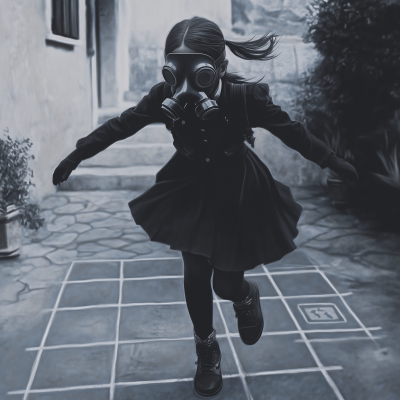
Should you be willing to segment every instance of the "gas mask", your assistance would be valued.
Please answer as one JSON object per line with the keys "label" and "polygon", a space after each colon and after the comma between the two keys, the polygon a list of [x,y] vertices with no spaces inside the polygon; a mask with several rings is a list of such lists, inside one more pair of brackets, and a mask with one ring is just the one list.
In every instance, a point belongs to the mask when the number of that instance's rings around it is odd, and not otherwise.
{"label": "gas mask", "polygon": [[216,101],[220,96],[222,84],[220,79],[217,85],[219,63],[225,59],[225,50],[215,62],[210,56],[200,53],[171,53],[166,56],[166,62],[162,70],[162,73],[165,80],[172,88],[174,94],[172,98],[165,99],[161,107],[163,112],[170,118],[175,121],[185,116],[185,107],[189,104],[193,104],[197,117],[204,121],[211,119],[220,111]]}

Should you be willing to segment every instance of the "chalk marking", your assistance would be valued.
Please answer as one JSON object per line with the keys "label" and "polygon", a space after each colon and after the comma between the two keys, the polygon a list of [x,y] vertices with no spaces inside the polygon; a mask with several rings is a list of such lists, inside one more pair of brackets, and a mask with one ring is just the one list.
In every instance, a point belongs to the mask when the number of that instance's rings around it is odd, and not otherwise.
{"label": "chalk marking", "polygon": [[343,297],[332,283],[327,277],[323,271],[318,267],[320,266],[316,266],[317,269],[325,281],[326,281],[339,297],[349,312],[359,325],[365,332],[375,344],[377,346],[379,346],[372,335],[361,321],[353,311],[347,303]]}
{"label": "chalk marking", "polygon": [[304,332],[301,332],[301,328],[296,318],[292,312],[286,300],[282,294],[279,288],[268,270],[264,264],[263,268],[271,283],[280,297],[294,323],[312,356],[318,367],[325,378],[327,382],[331,387],[336,396],[340,400],[344,400],[344,399],[337,386],[328,373],[324,368],[319,358],[314,349],[308,340]]}
{"label": "chalk marking", "polygon": [[[264,371],[253,373],[244,374],[248,377],[256,376],[275,375],[292,374],[314,372],[320,372],[319,367],[312,367],[308,368],[304,368],[281,370]],[[34,389],[29,392],[31,393],[43,393],[60,392],[76,390],[82,390],[104,388],[109,388],[111,384],[101,384],[97,385],[89,385],[58,388],[38,389]],[[193,381],[194,378],[183,378],[181,379],[175,379],[153,380],[147,381],[125,382],[119,382],[115,383],[115,386],[136,386],[148,384],[176,383],[179,382],[188,382]],[[344,369],[340,366],[328,366],[323,368],[328,371],[340,370]],[[226,375],[222,374],[223,379],[239,378],[241,374],[232,374]],[[17,390],[8,392],[9,395],[16,395],[24,393],[24,390]]]}
{"label": "chalk marking", "polygon": [[[309,342],[339,342],[343,341],[360,340],[370,340],[370,337],[345,337],[341,338],[326,338],[312,339],[308,339]],[[382,336],[375,336],[372,338],[377,339],[381,339],[384,337]],[[303,340],[302,339],[298,339],[294,341],[297,342],[303,342]]]}
{"label": "chalk marking", "polygon": [[227,339],[230,346],[233,357],[239,373],[239,376],[241,380],[246,394],[246,398],[249,400],[253,400],[253,398],[251,394],[245,378],[245,374],[243,370],[235,349],[231,338],[229,335],[229,330],[218,299],[216,297],[216,295],[213,291],[213,296],[215,300],[217,300],[217,306],[224,326],[225,332],[227,335]]}
{"label": "chalk marking", "polygon": [[[70,307],[61,307],[56,310],[58,311],[75,311],[92,309],[99,308],[108,308],[119,307],[119,306],[116,302],[115,304],[103,304],[82,306]],[[156,305],[184,305],[187,303],[184,301],[179,301],[175,302],[168,302],[130,303],[121,303],[120,307],[149,306]],[[284,298],[289,299],[314,298],[316,298],[323,297],[321,298],[331,297],[335,297],[339,296],[335,293],[332,294],[309,295],[284,296]],[[260,296],[260,300],[278,300],[281,298],[278,296]],[[222,300],[213,300],[213,304],[218,301],[224,303],[230,303],[230,300],[220,299]],[[348,296],[353,294],[352,292],[342,293],[342,296]],[[46,309],[42,312],[50,312],[54,309]]]}
{"label": "chalk marking", "polygon": [[115,338],[114,351],[112,367],[111,373],[110,390],[110,400],[114,400],[115,385],[116,369],[118,349],[119,334],[121,314],[122,292],[124,279],[123,278],[123,269],[124,265],[123,260],[120,264],[120,278],[119,291],[118,310],[116,326],[116,334]]}
{"label": "chalk marking", "polygon": [[[327,329],[307,330],[281,331],[263,332],[261,336],[274,336],[298,334],[299,332],[310,333],[336,333],[357,332],[361,331],[364,332],[364,329],[360,328],[345,328],[341,329]],[[106,341],[104,342],[98,342],[79,344],[69,344],[26,348],[26,351],[50,350],[54,350],[72,348],[103,346],[108,346],[115,345],[115,341]],[[120,340],[118,344],[136,344],[149,342],[166,341],[193,340],[193,337],[168,338],[135,339],[127,340]],[[217,338],[240,337],[239,333],[230,333],[228,334],[217,334]],[[380,327],[366,328],[371,331],[383,329]]]}
{"label": "chalk marking", "polygon": [[56,311],[60,302],[62,295],[66,285],[66,282],[71,272],[75,262],[72,263],[68,270],[65,278],[63,282],[56,301],[55,306],[51,314],[50,318],[43,336],[41,341],[40,348],[36,356],[26,388],[24,392],[23,400],[27,399],[36,374],[45,343],[55,316]]}
{"label": "chalk marking", "polygon": [[[336,304],[332,303],[304,303],[300,304],[297,304],[297,307],[304,319],[308,324],[312,324],[329,323],[329,324],[336,323],[346,323],[347,321],[346,319],[342,313],[339,309]],[[334,311],[338,313],[342,320],[338,319],[337,321],[321,320],[313,320],[315,321],[310,320],[309,316],[306,315],[302,307],[300,306],[309,306],[313,308],[321,306],[329,306],[334,309]]]}

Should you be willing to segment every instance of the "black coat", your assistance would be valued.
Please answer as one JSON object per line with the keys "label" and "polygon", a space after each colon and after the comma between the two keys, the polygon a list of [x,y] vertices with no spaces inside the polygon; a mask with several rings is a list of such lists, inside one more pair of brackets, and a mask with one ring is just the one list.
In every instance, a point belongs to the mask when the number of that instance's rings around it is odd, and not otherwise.
{"label": "black coat", "polygon": [[[228,85],[224,84],[218,104],[222,112],[210,122],[202,122],[190,111],[183,121],[177,121],[172,128],[173,143],[178,150],[156,175],[156,184],[129,203],[134,220],[147,232],[151,240],[167,244],[173,249],[204,255],[219,269],[230,271],[254,269],[258,264],[276,261],[295,248],[293,239],[298,233],[296,226],[302,210],[301,206],[294,201],[289,187],[273,179],[267,167],[248,146],[243,145],[233,156],[227,157],[225,151],[243,143],[245,139],[229,125],[229,99],[227,89]],[[246,85],[246,105],[248,121],[251,127],[265,128],[307,159],[323,167],[323,163],[333,152],[322,142],[307,132],[301,123],[291,120],[288,114],[272,102],[267,84]],[[82,160],[91,157],[116,142],[131,136],[148,124],[161,122],[171,129],[171,121],[161,112],[161,102],[171,95],[163,82],[154,86],[138,105],[123,112],[120,116],[111,119],[84,138],[78,140],[75,156]]]}

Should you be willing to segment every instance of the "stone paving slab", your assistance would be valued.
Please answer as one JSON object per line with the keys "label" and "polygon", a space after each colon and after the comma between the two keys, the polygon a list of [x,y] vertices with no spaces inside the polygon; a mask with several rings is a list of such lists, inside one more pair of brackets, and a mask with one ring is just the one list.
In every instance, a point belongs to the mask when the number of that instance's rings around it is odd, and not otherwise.
{"label": "stone paving slab", "polygon": [[[0,352],[0,398],[21,399],[29,381],[33,377],[29,399],[109,399],[111,390],[115,399],[202,398],[194,392],[192,379],[196,368],[192,326],[184,300],[183,281],[183,265],[180,253],[152,241],[131,218],[127,203],[140,192],[119,191],[115,192],[61,192],[43,201],[47,224],[37,232],[23,230],[23,245],[19,259],[2,260],[0,264]],[[259,285],[265,323],[263,335],[255,346],[245,346],[238,337],[237,323],[231,303],[214,296],[214,324],[223,353],[222,368],[225,386],[216,399],[397,399],[400,388],[397,376],[400,352],[399,345],[398,296],[400,292],[398,270],[400,236],[395,233],[377,230],[377,224],[353,215],[349,209],[336,210],[320,189],[292,188],[293,194],[306,210],[299,223],[298,249],[277,262],[267,265],[268,276],[262,264],[245,275]],[[62,283],[73,261],[73,267],[66,283]],[[155,383],[139,384],[146,376]],[[165,376],[172,376],[172,381],[164,382]],[[319,361],[319,365],[310,349],[310,345]],[[115,381],[111,378],[115,363]]]}
{"label": "stone paving slab", "polygon": [[[182,259],[160,259],[135,261],[109,261],[76,262],[72,264],[67,277],[73,279],[64,281],[57,306],[54,310],[43,339],[45,347],[37,354],[37,368],[31,375],[32,384],[29,388],[33,395],[37,390],[55,391],[59,388],[66,390],[81,387],[82,393],[106,385],[116,397],[134,393],[137,386],[152,386],[157,393],[162,383],[178,384],[182,380],[191,381],[195,371],[195,350],[190,319],[184,301],[182,279],[174,276],[154,275],[143,276],[144,271],[158,272],[164,265],[172,272],[182,272]],[[259,391],[255,382],[262,382],[261,378],[279,382],[275,375],[308,374],[312,372],[319,377],[308,377],[308,381],[320,386],[308,388],[304,393],[329,393],[326,398],[341,398],[340,390],[332,379],[325,376],[322,384],[317,383],[325,367],[334,371],[341,370],[345,354],[332,356],[329,347],[334,345],[336,340],[360,340],[356,345],[361,349],[365,338],[368,346],[374,343],[353,312],[336,293],[329,293],[329,303],[325,293],[317,293],[326,289],[315,277],[324,277],[311,260],[308,268],[314,268],[314,272],[292,263],[298,270],[268,272],[268,267],[264,267],[265,276],[272,286],[266,288],[269,295],[261,301],[266,322],[263,334],[256,346],[248,346],[242,343],[238,335],[232,305],[215,297],[214,310],[214,327],[217,332],[223,356],[223,373],[229,382],[235,375],[240,378],[246,398],[257,398]],[[332,326],[332,320],[319,321],[315,323],[314,319],[322,318],[327,304],[344,318],[339,322],[344,335],[333,328],[334,337],[328,336],[328,348],[321,345]],[[293,295],[291,289],[299,275],[306,278],[298,287],[307,289],[306,282],[311,282],[309,288],[300,295]],[[93,297],[93,289],[84,290],[88,284],[110,284],[102,287],[103,296]],[[305,316],[304,306],[314,306],[321,314],[311,314],[311,320]],[[352,329],[366,333],[365,337],[348,335]],[[313,341],[324,350],[315,353]],[[220,398],[228,398],[229,383],[227,389]],[[87,304],[88,297],[93,304],[88,308],[80,304]],[[175,390],[191,390],[185,385]],[[139,276],[134,275],[136,262]],[[248,279],[252,278],[252,272],[246,272]],[[110,303],[103,301],[104,296],[110,299]],[[286,390],[281,395],[292,396]],[[254,397],[250,390],[255,384]],[[129,390],[121,385],[133,386]],[[129,271],[128,278],[125,273],[125,267]],[[299,262],[304,256],[300,251]],[[329,318],[336,314],[331,310]],[[170,391],[176,389],[170,384]]]}
{"label": "stone paving slab", "polygon": [[[196,393],[193,387],[193,382],[188,382],[166,383],[162,383],[138,386],[124,387],[116,387],[115,400],[129,400],[138,398],[143,400],[164,399],[205,399]],[[222,392],[212,398],[217,400],[221,399],[240,400],[246,398],[242,383],[239,378],[230,378],[224,380]]]}
{"label": "stone paving slab", "polygon": [[59,305],[60,308],[67,307],[77,307],[106,304],[114,304],[118,303],[119,293],[119,282],[111,281],[113,282],[94,282],[72,283],[66,286]]}
{"label": "stone paving slab", "polygon": [[303,373],[301,374],[275,375],[267,376],[251,377],[247,378],[249,387],[254,400],[263,400],[267,399],[280,400],[308,400],[313,399],[336,400],[337,398],[321,373]]}
{"label": "stone paving slab", "polygon": [[34,389],[58,388],[75,386],[88,385],[105,384],[109,383],[109,377],[112,366],[113,350],[112,346],[101,346],[97,347],[73,348],[49,350],[43,352],[40,363],[32,387]]}

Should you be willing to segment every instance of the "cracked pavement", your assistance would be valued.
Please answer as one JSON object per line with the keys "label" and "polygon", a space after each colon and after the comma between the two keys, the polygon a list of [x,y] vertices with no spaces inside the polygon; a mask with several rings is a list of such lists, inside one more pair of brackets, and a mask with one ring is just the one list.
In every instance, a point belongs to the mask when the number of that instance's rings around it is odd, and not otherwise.
{"label": "cracked pavement", "polygon": [[[167,245],[152,242],[139,226],[134,225],[127,203],[140,193],[130,191],[112,191],[108,192],[60,192],[45,199],[41,205],[46,222],[44,227],[35,232],[24,229],[20,257],[0,260],[0,399],[23,399],[19,394],[7,395],[10,391],[26,388],[36,354],[25,350],[40,345],[51,314],[47,311],[53,308],[68,269],[73,261],[108,260],[136,260],[146,258],[180,257],[180,253],[169,249]],[[340,337],[325,357],[343,357],[333,363],[344,366],[346,374],[339,375],[339,371],[330,372],[346,399],[397,399],[400,392],[398,380],[400,350],[399,346],[400,324],[398,313],[400,302],[400,234],[383,229],[374,217],[357,213],[348,206],[340,210],[333,206],[323,189],[315,188],[292,188],[293,195],[304,208],[298,227],[299,235],[295,241],[299,249],[277,263],[277,268],[291,263],[290,259],[308,257],[318,264],[339,292],[352,294],[345,299],[364,325],[381,327],[382,331],[374,332],[380,337],[369,350],[359,344],[363,341],[347,341]],[[91,289],[88,285],[84,290],[67,292],[71,306],[81,305],[83,295],[99,302],[115,302],[116,289],[103,283]],[[285,386],[283,378],[279,381],[270,382],[271,388],[267,391],[252,389],[254,399],[299,399],[299,391],[283,392],[281,385]],[[101,332],[94,333],[92,325],[82,328],[89,339],[91,335],[101,335],[104,321],[115,322],[111,314],[102,314],[91,321],[96,321]],[[179,289],[179,284],[157,294],[158,301],[170,301]],[[135,294],[140,292],[131,281],[127,286],[132,285],[132,291],[124,293],[123,301],[135,302]],[[126,370],[121,376],[133,374],[132,355],[123,360]],[[54,399],[71,398],[66,395],[47,394],[45,398],[32,394],[28,398]],[[320,337],[313,339],[318,352],[325,356]],[[313,284],[321,292],[320,284],[306,279],[304,288],[313,289]],[[152,328],[157,330],[156,324],[166,316],[155,313]],[[74,324],[74,316],[58,328],[65,329]],[[131,398],[127,389],[119,395],[121,399]],[[274,345],[280,348],[287,342],[280,338]],[[277,277],[277,285],[285,288],[286,283]],[[222,391],[218,398],[226,398],[229,389],[227,383],[227,392]],[[332,398],[317,395],[317,390],[312,398]],[[152,296],[148,289],[142,296]],[[310,380],[310,385],[322,386]],[[299,279],[299,287],[304,283]],[[267,321],[270,315],[264,314]],[[144,365],[135,365],[140,369]]]}

